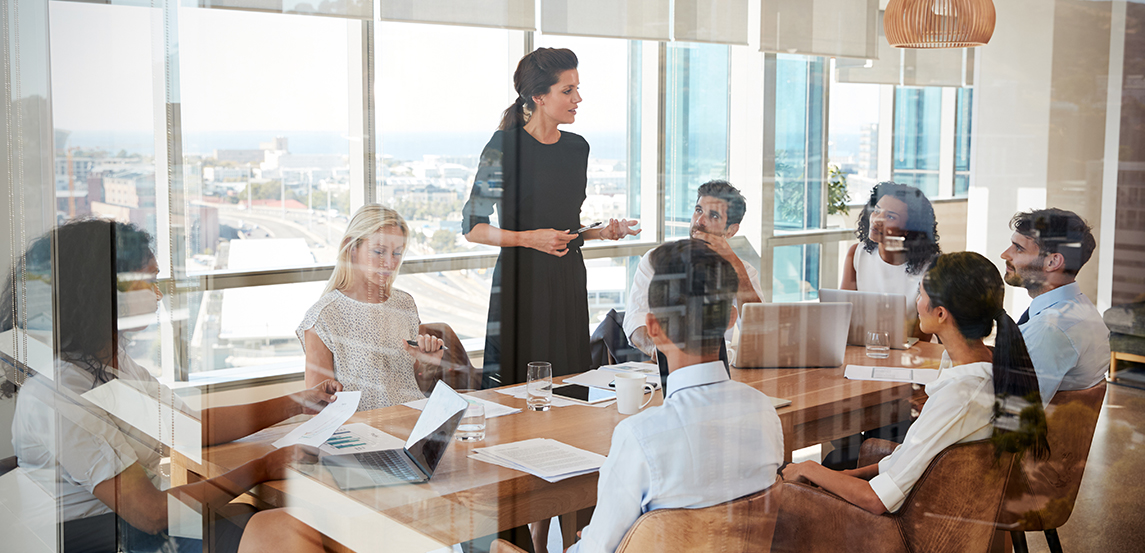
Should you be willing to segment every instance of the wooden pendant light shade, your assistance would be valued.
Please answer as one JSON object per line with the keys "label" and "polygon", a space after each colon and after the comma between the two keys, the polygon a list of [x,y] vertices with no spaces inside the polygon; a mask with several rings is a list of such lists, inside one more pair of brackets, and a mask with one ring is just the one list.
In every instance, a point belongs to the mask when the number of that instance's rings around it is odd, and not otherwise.
{"label": "wooden pendant light shade", "polygon": [[890,0],[884,15],[884,27],[886,38],[891,46],[902,48],[959,48],[980,46],[986,44],[992,36],[995,23],[995,10],[991,0]]}

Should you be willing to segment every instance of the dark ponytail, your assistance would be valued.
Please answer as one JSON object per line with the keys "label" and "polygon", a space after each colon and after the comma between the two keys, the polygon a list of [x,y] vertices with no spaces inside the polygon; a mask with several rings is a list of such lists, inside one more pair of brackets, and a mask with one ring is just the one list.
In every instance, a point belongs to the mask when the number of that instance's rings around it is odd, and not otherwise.
{"label": "dark ponytail", "polygon": [[998,451],[1020,452],[1029,451],[1039,458],[1048,455],[1045,420],[1036,374],[1022,335],[1017,325],[1003,309],[1004,283],[996,267],[988,259],[974,252],[958,252],[939,255],[924,276],[923,285],[933,307],[944,307],[951,315],[962,336],[968,340],[979,340],[989,335],[997,323],[997,330],[992,360],[992,377],[995,395],[994,443]]}
{"label": "dark ponytail", "polygon": [[552,86],[560,80],[560,74],[566,71],[576,69],[578,65],[578,59],[570,49],[539,48],[521,59],[514,74],[514,88],[518,95],[514,102],[503,112],[499,129],[504,131],[523,126],[536,108],[533,97],[547,94]]}

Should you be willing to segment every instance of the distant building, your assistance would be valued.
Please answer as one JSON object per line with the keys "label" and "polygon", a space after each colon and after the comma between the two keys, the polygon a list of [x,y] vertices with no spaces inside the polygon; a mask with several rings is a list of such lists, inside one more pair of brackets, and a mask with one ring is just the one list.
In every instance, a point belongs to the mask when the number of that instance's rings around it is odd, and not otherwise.
{"label": "distant building", "polygon": [[220,162],[249,163],[261,163],[264,159],[264,150],[260,149],[217,149],[213,151],[213,157]]}

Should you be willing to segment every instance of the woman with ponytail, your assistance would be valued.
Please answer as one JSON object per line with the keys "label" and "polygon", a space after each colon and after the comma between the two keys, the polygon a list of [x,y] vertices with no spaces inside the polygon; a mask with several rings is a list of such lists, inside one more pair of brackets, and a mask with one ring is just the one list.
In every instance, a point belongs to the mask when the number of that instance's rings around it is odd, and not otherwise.
{"label": "woman with ponytail", "polygon": [[[925,387],[929,397],[916,422],[911,426],[902,445],[877,464],[837,472],[810,461],[787,466],[782,473],[784,480],[811,482],[874,514],[897,511],[932,459],[945,448],[956,443],[992,438],[999,450],[1047,456],[1044,419],[1035,374],[1019,329],[1003,308],[1004,284],[996,267],[984,257],[971,251],[940,255],[923,277],[917,304],[922,331],[938,335],[946,349],[938,377]],[[994,350],[982,343],[997,324]]]}
{"label": "woman with ponytail", "polygon": [[[568,49],[541,48],[522,58],[514,74],[515,100],[503,113],[500,127],[483,150],[470,197],[462,211],[462,231],[470,242],[501,247],[493,278],[484,353],[483,388],[525,382],[525,368],[530,361],[550,361],[554,377],[588,370],[590,359],[586,271],[580,249],[585,240],[602,239],[618,240],[640,232],[632,228],[637,221],[611,220],[607,226],[581,231],[580,210],[586,196],[589,145],[581,136],[557,129],[560,124],[573,124],[580,99],[577,56]],[[496,209],[496,227],[490,220]]]}

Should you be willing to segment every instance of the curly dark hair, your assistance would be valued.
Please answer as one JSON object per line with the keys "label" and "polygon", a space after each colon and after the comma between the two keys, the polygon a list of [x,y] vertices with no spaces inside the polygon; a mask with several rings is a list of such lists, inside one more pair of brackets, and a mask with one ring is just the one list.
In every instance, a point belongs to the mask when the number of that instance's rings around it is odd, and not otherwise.
{"label": "curly dark hair", "polygon": [[[90,218],[67,223],[34,240],[27,251],[28,273],[50,281],[55,296],[53,324],[58,341],[60,358],[77,364],[94,375],[96,386],[113,378],[106,369],[115,366],[118,347],[117,314],[117,290],[119,274],[142,271],[154,257],[150,246],[151,236],[134,225],[101,219]],[[13,304],[16,291],[10,275],[0,297],[0,331],[12,329],[23,315],[17,313],[13,318]],[[6,396],[15,392],[11,389],[5,389]]]}
{"label": "curly dark hair", "polygon": [[887,181],[880,183],[872,189],[869,200],[860,213],[855,234],[866,252],[873,252],[879,245],[869,239],[870,221],[870,213],[882,197],[889,195],[904,202],[908,208],[905,228],[906,269],[909,274],[916,275],[925,269],[941,252],[935,214],[931,203],[918,188]]}

